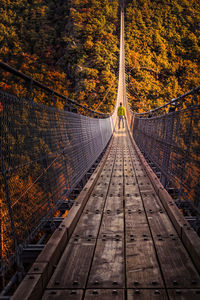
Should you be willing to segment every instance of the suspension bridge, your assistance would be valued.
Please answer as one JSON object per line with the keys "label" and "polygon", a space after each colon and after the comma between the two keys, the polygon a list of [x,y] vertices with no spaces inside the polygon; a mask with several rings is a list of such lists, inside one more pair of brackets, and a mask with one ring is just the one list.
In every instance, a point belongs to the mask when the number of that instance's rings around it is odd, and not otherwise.
{"label": "suspension bridge", "polygon": [[[199,108],[197,88],[157,109],[141,114],[132,114],[126,98],[126,83],[124,59],[124,14],[122,9],[121,19],[119,78],[118,94],[116,108],[122,101],[126,107],[127,119],[125,129],[116,127],[116,109],[109,115],[99,114],[88,109],[84,115],[84,108],[76,102],[68,102],[67,108],[63,111],[23,99],[1,92],[2,109],[0,113],[3,126],[1,134],[1,171],[0,175],[1,191],[1,247],[0,245],[2,290],[0,299],[24,300],[69,299],[200,299],[200,240],[197,233],[199,223],[199,130]],[[33,79],[1,63],[1,67],[13,73],[32,85],[52,91]],[[20,275],[26,275],[12,296],[9,291]],[[40,237],[39,242],[30,243],[44,229],[54,232],[48,240],[46,232]],[[5,283],[8,270],[13,266],[17,270],[8,284]],[[25,274],[24,267],[29,260],[35,261]],[[192,104],[184,107],[184,100],[188,97],[192,98]],[[194,212],[185,216],[183,212]],[[67,216],[63,213],[70,208]],[[53,93],[53,97],[62,95]],[[55,216],[56,210],[61,213]]]}

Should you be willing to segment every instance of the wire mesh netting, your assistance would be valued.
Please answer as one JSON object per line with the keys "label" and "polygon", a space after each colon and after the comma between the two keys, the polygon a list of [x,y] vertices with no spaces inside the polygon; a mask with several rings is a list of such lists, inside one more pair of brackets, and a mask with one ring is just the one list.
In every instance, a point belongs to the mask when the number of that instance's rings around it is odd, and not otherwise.
{"label": "wire mesh netting", "polygon": [[165,187],[171,185],[179,190],[179,194],[182,199],[192,201],[196,208],[200,210],[200,201],[199,197],[200,191],[200,131],[200,105],[194,105],[181,110],[179,110],[158,116],[145,117],[141,114],[134,115],[128,108],[128,122],[135,140],[140,149],[150,161],[152,161],[161,173],[161,181]]}
{"label": "wire mesh netting", "polygon": [[0,177],[0,240],[1,274],[9,264],[13,262],[13,257],[19,252],[19,246],[24,244],[33,234],[42,220],[51,218],[54,210],[62,200],[67,200],[69,194],[94,163],[109,141],[113,131],[113,116],[108,118],[101,119],[88,117],[70,112],[63,111],[16,97],[12,95],[0,92],[0,118],[1,122],[0,145],[1,162]]}

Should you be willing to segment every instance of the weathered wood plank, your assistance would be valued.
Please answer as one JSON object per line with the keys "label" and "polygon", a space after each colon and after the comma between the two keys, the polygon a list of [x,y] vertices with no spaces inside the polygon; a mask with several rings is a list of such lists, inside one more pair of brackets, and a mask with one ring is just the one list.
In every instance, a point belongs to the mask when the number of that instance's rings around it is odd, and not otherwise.
{"label": "weathered wood plank", "polygon": [[100,211],[97,210],[95,214],[95,212],[91,213],[92,212],[87,213],[87,211],[83,212],[83,213],[73,233],[73,238],[96,238],[98,233],[101,219],[101,215]]}
{"label": "weathered wood plank", "polygon": [[149,227],[147,221],[144,211],[140,210],[141,209],[136,210],[126,209],[125,212],[125,217],[126,223],[125,221],[126,233],[127,237],[129,237],[132,235],[142,236],[143,234],[150,235]]}
{"label": "weathered wood plank", "polygon": [[115,185],[115,183],[110,185],[109,191],[109,195],[116,196],[120,194],[122,197],[123,193],[123,184],[119,182],[120,183],[116,183]]}
{"label": "weathered wood plank", "polygon": [[[137,183],[136,180],[130,184],[126,182],[125,182],[124,187],[125,185],[125,196],[127,193],[131,195],[137,193],[139,193],[139,188]],[[126,181],[126,179],[124,180]]]}
{"label": "weathered wood plank", "polygon": [[11,298],[13,300],[21,300],[19,299],[28,300],[37,300],[41,299],[43,289],[42,282],[42,278],[41,280],[42,275],[36,274],[34,275],[26,275],[25,277],[14,294]]}
{"label": "weathered wood plank", "polygon": [[48,284],[47,288],[52,289],[61,289],[71,288],[69,289],[78,288],[85,288],[87,278],[95,246],[94,241],[80,241],[76,243],[74,242],[68,244],[59,262],[55,271]]}
{"label": "weathered wood plank", "polygon": [[142,300],[168,300],[168,298],[165,290],[163,289],[128,289],[127,296],[127,300],[133,300],[137,299]]}
{"label": "weathered wood plank", "polygon": [[151,190],[150,192],[141,192],[141,194],[145,208],[147,209],[145,210],[148,210],[153,209],[151,210],[158,212],[156,211],[164,210],[163,206],[160,200],[154,191],[152,194]]}
{"label": "weathered wood plank", "polygon": [[[98,195],[97,195],[94,193],[93,192],[87,203],[84,209],[84,213],[83,211],[84,214],[87,210],[87,212],[91,212],[102,211],[104,206],[105,200],[106,198],[104,194]],[[106,189],[105,187],[104,190]]]}
{"label": "weathered wood plank", "polygon": [[187,289],[189,290],[184,289],[180,289],[176,288],[178,289],[168,289],[168,293],[169,297],[170,300],[199,300],[200,298],[200,290],[196,289]]}
{"label": "weathered wood plank", "polygon": [[125,207],[128,209],[134,210],[135,209],[142,210],[143,208],[143,206],[140,194],[139,193],[138,187],[136,185],[136,187],[132,193],[127,192],[127,189],[125,185],[125,197],[124,195],[125,203]]}
{"label": "weathered wood plank", "polygon": [[150,210],[150,211],[147,212],[149,224],[151,229],[152,234],[154,238],[159,237],[176,237],[177,235],[177,233],[172,224],[170,220],[165,211],[162,210],[162,212],[154,212]]}
{"label": "weathered wood plank", "polygon": [[143,181],[145,177],[146,181],[145,180],[146,184],[148,181],[149,183],[148,178],[145,171],[144,172],[143,168],[139,168],[138,170],[137,166],[134,170],[136,175],[138,179],[139,184],[141,182],[139,181]]}
{"label": "weathered wood plank", "polygon": [[121,196],[114,196],[110,197],[108,194],[108,198],[107,196],[105,207],[105,211],[109,210],[113,212],[118,213],[122,211],[123,207],[123,197]]}
{"label": "weathered wood plank", "polygon": [[[100,187],[102,186],[95,186],[95,190],[94,188],[92,195],[96,196],[97,197],[106,197],[107,191],[107,187],[105,188]],[[110,180],[110,176],[107,176],[106,179],[103,180],[106,180],[108,183]]]}
{"label": "weathered wood plank", "polygon": [[194,262],[196,267],[200,274],[200,239],[196,232],[189,226],[184,226],[182,230],[182,236],[181,238],[186,248],[190,254]]}
{"label": "weathered wood plank", "polygon": [[100,233],[100,237],[104,236],[113,238],[117,236],[123,237],[124,233],[124,218],[123,213],[118,213],[120,214],[113,213],[109,210],[108,210],[103,214],[102,225],[101,223]]}
{"label": "weathered wood plank", "polygon": [[66,300],[64,299],[71,300],[81,300],[83,295],[83,290],[79,290],[77,289],[75,290],[46,290],[42,298],[42,300]]}
{"label": "weathered wood plank", "polygon": [[35,262],[37,264],[43,263],[47,263],[48,265],[47,270],[45,267],[44,272],[44,276],[48,277],[52,274],[53,268],[53,267],[58,261],[67,243],[68,237],[68,229],[66,225],[62,223],[54,232],[45,246],[42,252],[40,253]]}
{"label": "weathered wood plank", "polygon": [[135,185],[136,183],[136,179],[133,173],[130,175],[124,174],[124,184],[127,185],[127,184],[131,185]]}
{"label": "weathered wood plank", "polygon": [[[135,173],[133,171],[133,166],[132,168],[131,164],[130,162],[130,166],[124,166],[124,174],[130,176]],[[135,176],[134,177],[135,179]]]}
{"label": "weathered wood plank", "polygon": [[139,288],[162,288],[164,287],[161,274],[157,260],[155,251],[154,246],[152,241],[149,237],[137,238],[137,237],[131,242],[126,242],[126,264],[127,286],[129,288],[134,288],[132,287]]}
{"label": "weathered wood plank", "polygon": [[88,283],[87,288],[123,288],[125,283],[124,280],[124,249],[123,242],[121,239],[118,241],[112,239],[98,240],[97,244],[97,248],[96,248],[91,270]]}
{"label": "weathered wood plank", "polygon": [[66,218],[63,220],[62,225],[66,227],[67,229],[67,233],[68,237],[70,237],[78,221],[83,210],[83,207],[80,205],[76,203],[75,203],[70,210]]}
{"label": "weathered wood plank", "polygon": [[161,240],[155,238],[155,244],[157,253],[163,274],[167,288],[193,288],[195,287],[200,288],[200,278],[186,250],[180,240],[175,238],[166,238]]}
{"label": "weathered wood plank", "polygon": [[45,287],[47,283],[49,278],[50,278],[52,272],[50,272],[49,267],[49,263],[47,262],[44,263],[40,262],[42,263],[35,262],[31,267],[28,272],[28,275],[41,275],[43,289]]}
{"label": "weathered wood plank", "polygon": [[91,289],[93,290],[87,289],[85,295],[84,300],[112,300],[110,299],[119,300],[123,300],[125,299],[124,294],[124,290],[116,289]]}
{"label": "weathered wood plank", "polygon": [[147,192],[151,191],[153,193],[155,191],[153,187],[150,183],[146,183],[142,181],[139,185],[139,190],[142,192]]}

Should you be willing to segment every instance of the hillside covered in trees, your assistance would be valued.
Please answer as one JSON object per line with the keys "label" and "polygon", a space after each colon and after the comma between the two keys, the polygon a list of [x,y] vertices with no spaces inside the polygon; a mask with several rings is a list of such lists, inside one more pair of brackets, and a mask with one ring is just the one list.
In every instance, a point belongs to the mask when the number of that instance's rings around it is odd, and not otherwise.
{"label": "hillside covered in trees", "polygon": [[[105,111],[112,110],[116,97],[116,90],[117,85],[116,74],[118,66],[118,27],[119,22],[118,13],[118,0],[76,0],[66,1],[60,0],[56,1],[50,0],[35,0],[25,2],[21,0],[1,0],[0,15],[1,13],[0,34],[0,59],[37,80],[72,99],[73,99],[93,109],[97,109]],[[20,96],[26,95],[26,91],[22,84],[18,81],[14,83],[6,72],[3,77],[4,78],[0,85],[4,90],[11,91]],[[46,103],[47,99],[41,91],[38,91],[36,101]],[[57,107],[63,108],[64,103],[57,100]],[[103,100],[104,106],[100,105]]]}
{"label": "hillside covered in trees", "polygon": [[141,111],[150,109],[161,105],[178,96],[187,92],[200,84],[200,71],[199,67],[200,49],[200,42],[199,38],[200,28],[200,2],[197,0],[132,0],[128,2],[126,13],[126,65],[128,77],[128,98],[134,110]]}
{"label": "hillside covered in trees", "polygon": [[[21,0],[1,0],[0,12],[1,16],[0,29],[0,59],[68,97],[77,101],[90,108],[105,112],[112,110],[116,99],[119,44],[119,0],[72,0],[68,1],[34,0],[25,2]],[[126,0],[126,19],[125,23],[127,83],[128,97],[133,109],[143,111],[160,105],[182,94],[199,85],[199,66],[200,48],[199,39],[200,5],[198,0]],[[21,81],[13,81],[5,71],[0,86],[4,90],[13,92],[19,96],[26,96],[27,91]],[[49,99],[42,91],[37,91],[35,101],[39,102],[48,103]],[[56,99],[56,106],[62,109],[65,104],[60,100]]]}

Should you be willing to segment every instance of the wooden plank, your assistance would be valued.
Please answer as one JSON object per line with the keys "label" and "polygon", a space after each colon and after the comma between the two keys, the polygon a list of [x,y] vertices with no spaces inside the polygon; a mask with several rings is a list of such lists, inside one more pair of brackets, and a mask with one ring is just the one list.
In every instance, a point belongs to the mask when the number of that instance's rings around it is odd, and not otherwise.
{"label": "wooden plank", "polygon": [[98,187],[102,189],[104,189],[108,187],[109,185],[109,181],[105,181],[107,182],[100,180],[97,182]]}
{"label": "wooden plank", "polygon": [[66,227],[67,229],[68,238],[70,237],[78,221],[83,210],[83,207],[78,204],[77,206],[76,202],[69,211],[69,212],[66,218],[63,220],[62,225]]}
{"label": "wooden plank", "polygon": [[73,233],[73,239],[76,238],[96,238],[98,233],[101,219],[101,212],[97,210],[95,214],[95,212],[91,213],[92,212],[87,213],[87,211],[83,212],[75,229]]}
{"label": "wooden plank", "polygon": [[49,268],[49,263],[45,262],[46,263],[39,263],[35,262],[31,267],[28,272],[27,274],[29,275],[33,275],[37,274],[41,275],[42,284],[43,288],[45,287],[51,275]]}
{"label": "wooden plank", "polygon": [[[107,188],[108,187],[104,188],[101,186],[96,185],[94,189],[92,195],[98,197],[105,197],[107,194]],[[104,179],[104,180],[108,182],[110,181],[110,176],[109,176]]]}
{"label": "wooden plank", "polygon": [[178,208],[171,197],[168,193],[167,191],[162,188],[160,188],[159,191],[159,196],[162,202],[162,203],[166,210],[169,216],[177,231],[180,237],[182,233],[182,228],[185,226],[189,226],[188,222],[185,220],[184,216],[182,216]]}
{"label": "wooden plank", "polygon": [[127,287],[130,288],[160,288],[164,287],[163,284],[162,278],[157,260],[155,251],[154,246],[152,240],[148,237],[149,238],[142,237],[144,238],[136,238],[131,242],[126,242],[126,265]]}
{"label": "wooden plank", "polygon": [[123,210],[123,197],[121,196],[114,196],[110,197],[108,196],[106,200],[105,209],[105,211],[109,210],[118,214],[120,212]]}
{"label": "wooden plank", "polygon": [[163,289],[128,289],[127,294],[127,300],[133,300],[137,299],[142,300],[168,300],[168,298],[165,290]]}
{"label": "wooden plank", "polygon": [[156,191],[154,190],[153,186],[148,182],[147,184],[145,181],[141,181],[139,184],[139,188],[141,192],[147,192],[151,191],[152,193]]}
{"label": "wooden plank", "polygon": [[139,194],[139,188],[137,183],[135,182],[131,183],[133,184],[129,184],[125,183],[124,187],[125,189],[125,197],[129,195],[132,195]]}
{"label": "wooden plank", "polygon": [[[124,174],[128,176],[126,177],[132,176],[130,175],[134,175],[134,172],[132,167],[131,166],[127,167],[124,166]],[[135,175],[133,178],[135,179]]]}
{"label": "wooden plank", "polygon": [[120,183],[114,183],[112,181],[109,189],[109,194],[111,197],[114,196],[118,196],[120,194],[122,197],[123,193],[123,183],[119,182]]}
{"label": "wooden plank", "polygon": [[64,299],[71,300],[81,300],[83,295],[83,290],[79,290],[77,289],[75,290],[46,290],[43,295],[42,300],[66,300]]}
{"label": "wooden plank", "polygon": [[113,174],[112,177],[112,178],[115,177],[119,179],[119,181],[122,176],[123,178],[123,175],[121,174],[116,174],[118,175]]}
{"label": "wooden plank", "polygon": [[157,253],[167,288],[195,288],[194,287],[200,288],[200,278],[186,250],[179,239],[170,238],[166,238],[161,240],[155,238],[155,244]]}
{"label": "wooden plank", "polygon": [[134,210],[135,209],[141,210],[143,209],[143,205],[141,197],[137,186],[135,187],[134,191],[130,192],[127,191],[127,187],[125,185],[125,197],[124,195],[125,203],[125,207],[128,209]]}
{"label": "wooden plank", "polygon": [[112,288],[114,289],[90,289],[86,290],[86,291],[85,295],[84,300],[112,300],[110,299],[119,300],[124,300],[125,298],[124,294],[124,290],[116,289]]}
{"label": "wooden plank", "polygon": [[93,192],[87,203],[84,209],[84,212],[82,213],[91,212],[89,213],[93,212],[95,213],[97,211],[102,211],[104,206],[105,198],[106,198],[104,194],[98,195],[97,195],[94,193]]}
{"label": "wooden plank", "polygon": [[60,225],[54,232],[47,243],[42,251],[37,258],[35,262],[36,263],[46,263],[48,264],[48,268],[44,270],[44,276],[49,277],[52,273],[54,266],[58,261],[66,245],[68,240],[68,236],[67,227],[64,223],[61,223]]}
{"label": "wooden plank", "polygon": [[144,211],[140,210],[141,209],[136,210],[132,210],[126,209],[125,212],[125,220],[126,234],[128,238],[132,235],[142,236],[143,234],[150,235],[149,227],[147,221]]}
{"label": "wooden plank", "polygon": [[200,239],[196,232],[189,226],[184,226],[182,230],[182,236],[181,238],[184,244],[184,245],[190,254],[196,267],[200,274]]}
{"label": "wooden plank", "polygon": [[129,170],[133,168],[132,165],[132,161],[130,158],[129,150],[127,154],[125,151],[124,156],[124,170],[125,168],[124,172],[127,170],[125,169]]}
{"label": "wooden plank", "polygon": [[136,183],[136,178],[132,172],[131,175],[127,175],[125,172],[124,177],[124,184],[126,184],[133,185],[131,184],[135,185]]}
{"label": "wooden plank", "polygon": [[163,206],[160,200],[156,194],[157,193],[149,191],[147,192],[141,192],[141,194],[145,208],[146,210],[150,210],[151,208],[154,212],[157,211],[155,212],[162,210],[164,210]]}
{"label": "wooden plank", "polygon": [[118,213],[120,214],[113,213],[108,210],[103,214],[102,225],[101,223],[100,233],[100,237],[106,236],[107,238],[109,237],[114,238],[118,236],[122,237],[123,239],[124,229],[124,218],[123,213]]}
{"label": "wooden plank", "polygon": [[50,289],[62,289],[71,288],[69,289],[78,288],[85,288],[87,278],[91,262],[93,255],[95,245],[93,240],[91,241],[78,241],[77,243],[73,242],[68,244],[58,264],[54,273],[51,278],[47,287]]}
{"label": "wooden plank", "polygon": [[200,290],[196,289],[191,289],[185,290],[187,289],[181,289],[181,290],[177,288],[176,290],[172,289],[169,289],[168,291],[169,299],[172,300],[191,300],[199,300],[200,298]]}
{"label": "wooden plank", "polygon": [[42,282],[42,275],[36,274],[34,275],[26,275],[25,277],[17,289],[14,294],[11,298],[13,300],[21,300],[19,299],[28,300],[37,300],[41,299],[43,289]]}
{"label": "wooden plank", "polygon": [[90,274],[88,283],[87,288],[124,288],[124,249],[123,242],[121,239],[117,241],[112,239],[101,240],[100,238],[97,243],[97,244]]}
{"label": "wooden plank", "polygon": [[148,219],[152,234],[154,238],[159,237],[157,238],[166,237],[177,237],[177,233],[168,216],[165,211],[159,212],[147,211]]}
{"label": "wooden plank", "polygon": [[[138,170],[137,166],[134,170],[136,175],[139,179],[143,179],[144,178],[148,179],[147,175],[146,174],[146,173],[143,168],[139,168]],[[146,182],[148,182],[147,180]]]}
{"label": "wooden plank", "polygon": [[102,181],[109,181],[110,175],[106,175],[105,173],[105,175],[101,174],[100,177]]}

